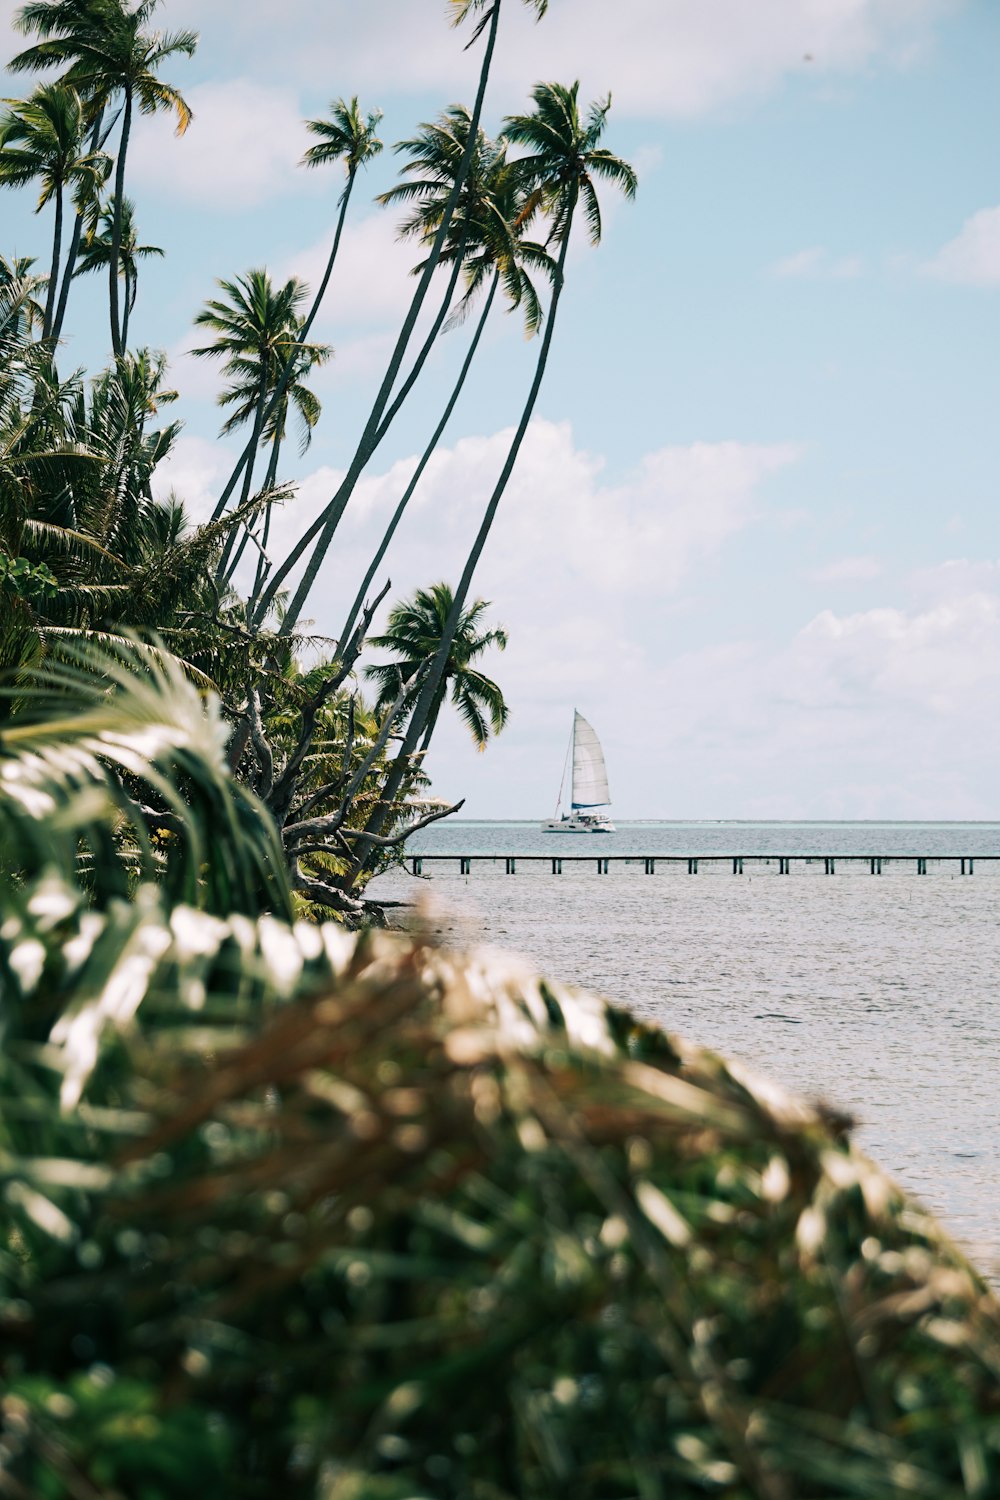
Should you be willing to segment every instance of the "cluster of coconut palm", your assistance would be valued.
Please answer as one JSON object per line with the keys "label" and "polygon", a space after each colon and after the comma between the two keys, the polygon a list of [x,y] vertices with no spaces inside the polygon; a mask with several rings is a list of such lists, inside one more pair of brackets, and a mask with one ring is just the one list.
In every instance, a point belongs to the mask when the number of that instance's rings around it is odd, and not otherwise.
{"label": "cluster of coconut palm", "polygon": [[[275,506],[295,507],[295,487],[286,470],[288,424],[297,419],[303,452],[323,415],[311,378],[333,351],[311,335],[318,314],[341,269],[339,254],[360,175],[382,150],[379,112],[365,112],[356,97],[333,100],[327,117],[306,121],[304,166],[343,174],[328,262],[314,292],[296,277],[277,284],[265,266],[224,278],[193,320],[204,341],[192,352],[222,362],[223,440],[239,432],[246,440],[203,526],[189,524],[180,498],[162,499],[163,469],[181,429],[159,415],[175,398],[164,359],[135,341],[142,324],[139,271],[163,250],[140,242],[136,204],[127,192],[131,135],[138,114],[172,113],[179,134],[198,127],[180,90],[161,75],[197,49],[196,33],[153,29],[160,0],[29,0],[13,19],[29,44],[9,62],[14,73],[41,76],[33,92],[0,113],[0,187],[39,189],[37,208],[53,215],[49,274],[25,260],[0,264],[0,588],[6,608],[0,632],[0,664],[16,671],[57,655],[65,638],[123,650],[137,631],[219,694],[231,727],[231,766],[268,804],[283,833],[308,811],[308,838],[284,838],[289,869],[303,899],[352,918],[367,881],[431,813],[415,798],[442,703],[449,694],[480,746],[504,725],[507,705],[477,659],[506,634],[481,627],[485,603],[472,595],[475,572],[533,415],[554,337],[572,231],[580,222],[594,244],[602,237],[597,184],[636,193],[633,169],[602,145],[610,100],[583,109],[576,85],[539,84],[528,112],[508,115],[495,141],[480,126],[506,0],[450,0],[454,25],[471,24],[482,58],[473,106],[453,105],[399,144],[400,181],[379,198],[420,252],[410,305],[335,494],[283,555],[276,547]],[[501,306],[521,316],[539,351],[525,404],[457,585],[436,583],[396,605],[378,641],[389,653],[372,708],[358,692],[359,661],[387,592],[383,561],[482,354],[485,325]],[[476,307],[457,379],[370,561],[344,601],[344,622],[333,644],[311,641],[302,616],[350,503],[443,336],[457,337]],[[113,365],[93,378],[59,374],[81,276],[104,276]],[[524,0],[540,19],[546,0]],[[302,671],[309,650],[320,672]]]}

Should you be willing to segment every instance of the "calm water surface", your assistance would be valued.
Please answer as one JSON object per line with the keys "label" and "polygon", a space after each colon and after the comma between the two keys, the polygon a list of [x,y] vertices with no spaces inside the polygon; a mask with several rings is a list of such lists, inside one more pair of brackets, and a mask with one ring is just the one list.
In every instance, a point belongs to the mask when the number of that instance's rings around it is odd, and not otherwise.
{"label": "calm water surface", "polygon": [[[1000,999],[1000,824],[625,824],[615,836],[543,835],[535,824],[464,822],[431,827],[412,851],[480,856],[467,877],[458,875],[458,861],[425,865],[429,880],[394,871],[374,885],[371,894],[406,902],[430,898],[432,927],[456,941],[484,941],[519,950],[553,975],[603,992],[674,1032],[744,1060],[804,1094],[824,1097],[856,1116],[862,1147],[930,1206],[993,1277],[1000,1275]],[[597,875],[596,854],[798,854],[789,877],[778,877],[776,863],[747,865],[743,877],[731,875],[731,865],[702,865],[696,878],[682,866],[662,866],[649,878],[640,864],[611,865],[608,876]],[[491,856],[555,852],[594,855],[554,877],[548,863],[521,863],[512,877]],[[877,853],[887,858],[880,879],[864,865],[842,865],[830,879],[806,855]],[[977,856],[973,878],[934,858]],[[916,876],[916,854],[930,858],[926,877]]]}

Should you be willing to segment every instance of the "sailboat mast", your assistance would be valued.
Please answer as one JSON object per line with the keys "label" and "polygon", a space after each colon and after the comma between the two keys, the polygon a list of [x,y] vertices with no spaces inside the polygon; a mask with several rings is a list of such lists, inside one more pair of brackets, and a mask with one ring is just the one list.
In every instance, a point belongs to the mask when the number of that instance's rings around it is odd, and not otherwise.
{"label": "sailboat mast", "polygon": [[[567,768],[570,763],[575,751],[575,737],[576,717],[574,712],[574,721],[561,778],[555,817],[558,818],[561,812],[565,785]],[[571,784],[571,802],[572,800],[572,782]]]}

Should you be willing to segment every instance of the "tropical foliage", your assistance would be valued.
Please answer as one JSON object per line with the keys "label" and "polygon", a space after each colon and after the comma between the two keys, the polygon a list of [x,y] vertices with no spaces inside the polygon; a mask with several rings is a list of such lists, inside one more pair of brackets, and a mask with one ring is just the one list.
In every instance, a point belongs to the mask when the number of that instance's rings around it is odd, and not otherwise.
{"label": "tropical foliage", "polygon": [[[480,623],[490,603],[479,599],[462,614],[451,642],[447,663],[428,722],[424,743],[428,744],[447,693],[478,749],[485,750],[491,734],[499,734],[507,722],[509,711],[500,688],[473,665],[490,647],[505,650],[509,639],[503,627],[481,630]],[[404,706],[412,709],[419,691],[421,670],[438,649],[453,606],[453,593],[445,583],[437,583],[428,590],[418,590],[411,601],[399,602],[389,613],[385,633],[370,638],[370,646],[393,653],[394,660],[367,666],[365,676],[379,687],[375,711],[387,708],[405,689]]]}

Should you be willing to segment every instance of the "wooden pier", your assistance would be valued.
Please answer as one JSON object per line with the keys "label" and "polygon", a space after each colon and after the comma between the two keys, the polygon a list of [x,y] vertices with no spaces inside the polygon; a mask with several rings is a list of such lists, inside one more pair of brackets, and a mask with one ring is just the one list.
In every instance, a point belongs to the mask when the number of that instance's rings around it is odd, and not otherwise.
{"label": "wooden pier", "polygon": [[642,866],[645,876],[656,875],[658,867],[676,867],[694,877],[705,867],[718,867],[735,876],[771,873],[789,877],[794,867],[822,865],[824,876],[835,876],[839,869],[857,867],[874,876],[881,876],[888,866],[904,867],[920,876],[928,876],[929,866],[940,867],[941,873],[974,876],[977,862],[995,866],[995,873],[1000,873],[1000,855],[884,854],[769,854],[765,853],[743,854],[719,853],[679,854],[475,854],[436,853],[409,856],[413,875],[423,875],[425,864],[457,865],[459,875],[470,876],[475,866],[503,864],[505,875],[515,876],[519,865],[549,865],[552,875],[562,875],[566,866],[596,866],[598,875],[608,875],[613,864]]}

